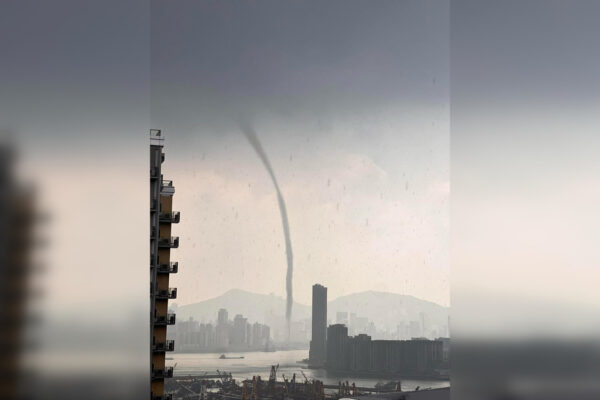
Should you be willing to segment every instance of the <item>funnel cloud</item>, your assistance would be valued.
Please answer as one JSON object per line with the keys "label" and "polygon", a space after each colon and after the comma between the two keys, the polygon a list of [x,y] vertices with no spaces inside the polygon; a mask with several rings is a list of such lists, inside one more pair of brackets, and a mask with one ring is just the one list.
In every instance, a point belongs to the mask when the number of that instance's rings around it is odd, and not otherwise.
{"label": "funnel cloud", "polygon": [[286,284],[286,317],[289,339],[289,334],[293,300],[292,286],[293,268],[293,258],[292,249],[286,205],[270,162],[263,148],[253,127],[246,123],[240,122],[239,127],[261,160],[267,170],[276,189],[279,207],[282,220],[283,230],[285,239],[285,243],[287,263]]}

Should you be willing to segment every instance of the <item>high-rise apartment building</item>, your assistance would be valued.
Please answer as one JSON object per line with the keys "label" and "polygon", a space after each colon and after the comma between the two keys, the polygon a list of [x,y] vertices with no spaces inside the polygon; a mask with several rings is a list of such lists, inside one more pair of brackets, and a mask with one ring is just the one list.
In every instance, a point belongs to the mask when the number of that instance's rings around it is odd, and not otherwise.
{"label": "high-rise apartment building", "polygon": [[228,312],[226,309],[222,308],[218,310],[218,317],[217,324],[220,325],[226,325],[228,322]]}
{"label": "high-rise apartment building", "polygon": [[150,130],[150,137],[150,302],[150,341],[151,381],[151,400],[171,399],[164,392],[164,379],[173,376],[173,368],[165,366],[165,351],[174,351],[174,340],[167,340],[167,326],[175,324],[175,314],[168,313],[168,300],[177,298],[177,289],[169,287],[169,275],[178,271],[178,263],[171,260],[171,249],[179,247],[179,238],[171,235],[171,225],[180,221],[180,213],[172,210],[173,197],[175,190],[172,181],[163,179],[161,166],[165,159],[163,151],[164,139],[161,130]]}
{"label": "high-rise apartment building", "polygon": [[444,358],[443,348],[444,344],[442,340],[415,339],[411,340],[372,340],[370,336],[365,334],[349,337],[347,328],[341,324],[336,324],[328,327],[327,334],[327,352],[326,367],[328,371],[340,373],[377,374],[387,375],[392,374],[419,377],[429,377],[440,376],[440,371],[448,367],[448,357]]}
{"label": "high-rise apartment building", "polygon": [[312,300],[312,338],[310,344],[309,357],[310,365],[318,367],[324,365],[326,357],[327,313],[327,288],[319,284],[313,285]]}
{"label": "high-rise apartment building", "polygon": [[31,188],[20,183],[14,170],[14,152],[11,146],[0,143],[0,219],[0,292],[2,297],[0,303],[0,394],[0,399],[16,399],[24,395],[19,389],[27,389],[27,385],[23,380],[23,361],[27,343],[26,334],[28,323],[32,322],[29,307],[32,292],[32,278],[37,269],[32,266],[32,255],[36,242],[34,238],[35,226],[38,222],[35,191]]}

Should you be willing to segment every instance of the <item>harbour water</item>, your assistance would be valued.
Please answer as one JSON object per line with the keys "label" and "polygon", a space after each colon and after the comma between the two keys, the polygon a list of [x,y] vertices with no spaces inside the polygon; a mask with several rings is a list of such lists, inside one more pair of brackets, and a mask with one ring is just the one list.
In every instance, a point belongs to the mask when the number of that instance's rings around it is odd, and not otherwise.
{"label": "harbour water", "polygon": [[[308,369],[305,365],[297,362],[308,357],[308,350],[290,350],[288,351],[227,353],[229,357],[243,356],[243,359],[219,359],[221,353],[172,353],[168,355],[173,359],[167,361],[168,366],[175,366],[174,371],[175,376],[214,374],[217,370],[230,372],[235,380],[250,378],[256,375],[261,375],[262,379],[268,379],[271,365],[280,365],[277,374],[279,380],[284,376],[290,380],[295,372],[297,381],[303,381],[302,371],[310,379],[318,379],[327,384],[336,384],[340,381],[354,382],[357,386],[372,387],[379,382],[387,382],[389,379],[362,378],[334,375],[320,369]],[[421,389],[446,387],[451,384],[446,380],[408,379],[401,379],[402,391],[414,390],[418,385]]]}

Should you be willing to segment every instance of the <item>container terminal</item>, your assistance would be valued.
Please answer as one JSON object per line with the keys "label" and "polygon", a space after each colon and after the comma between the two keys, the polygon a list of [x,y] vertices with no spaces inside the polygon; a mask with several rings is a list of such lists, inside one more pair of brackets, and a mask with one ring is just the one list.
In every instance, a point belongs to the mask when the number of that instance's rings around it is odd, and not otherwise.
{"label": "container terminal", "polygon": [[228,399],[251,400],[267,399],[290,400],[386,399],[395,400],[442,400],[449,399],[450,388],[422,389],[418,388],[412,391],[402,391],[400,381],[393,381],[378,384],[373,387],[361,387],[348,381],[339,381],[337,385],[331,384],[326,384],[319,380],[309,379],[301,371],[302,379],[295,374],[290,377],[282,375],[280,380],[277,374],[279,365],[271,366],[271,370],[268,380],[264,380],[259,374],[251,379],[235,380],[230,373],[217,370],[215,374],[207,374],[200,376],[185,376],[175,377],[165,382],[165,397],[169,397],[174,400],[179,399],[222,400]]}

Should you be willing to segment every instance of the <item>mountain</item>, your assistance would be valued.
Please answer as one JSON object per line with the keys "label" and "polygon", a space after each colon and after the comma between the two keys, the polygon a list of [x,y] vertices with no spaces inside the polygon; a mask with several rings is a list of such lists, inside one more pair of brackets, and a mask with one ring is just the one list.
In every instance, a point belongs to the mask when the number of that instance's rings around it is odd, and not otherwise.
{"label": "mountain", "polygon": [[[197,321],[211,322],[215,321],[217,317],[217,313],[220,308],[228,309],[229,319],[233,319],[236,314],[241,314],[248,319],[249,322],[272,323],[273,319],[283,319],[285,315],[286,300],[280,296],[259,294],[253,293],[239,289],[232,289],[220,296],[200,302],[176,307],[177,318],[180,322],[192,317]],[[293,320],[310,318],[311,314],[311,307],[294,302],[293,307]]]}
{"label": "mountain", "polygon": [[336,315],[338,311],[350,313],[354,313],[359,317],[366,317],[379,329],[385,329],[395,332],[397,325],[401,322],[420,321],[420,313],[423,312],[426,316],[426,323],[429,329],[440,329],[448,324],[449,308],[438,304],[411,296],[385,292],[367,291],[340,297],[328,302],[328,318],[332,323],[336,321]]}
{"label": "mountain", "polygon": [[[349,313],[354,313],[359,317],[367,317],[379,329],[394,331],[400,322],[419,321],[421,311],[426,315],[426,324],[432,329],[446,326],[448,321],[449,308],[411,296],[384,292],[366,291],[340,297],[328,302],[328,320],[332,323],[336,323],[336,313],[340,311]],[[176,311],[178,321],[183,321],[191,317],[199,321],[210,322],[215,321],[218,309],[223,308],[228,310],[230,320],[237,314],[243,314],[251,323],[256,322],[272,324],[276,321],[283,322],[285,311],[285,299],[279,296],[258,294],[238,289],[232,289],[220,296],[205,301],[177,307]],[[293,308],[293,320],[301,320],[311,317],[311,306],[300,304],[295,302]]]}

